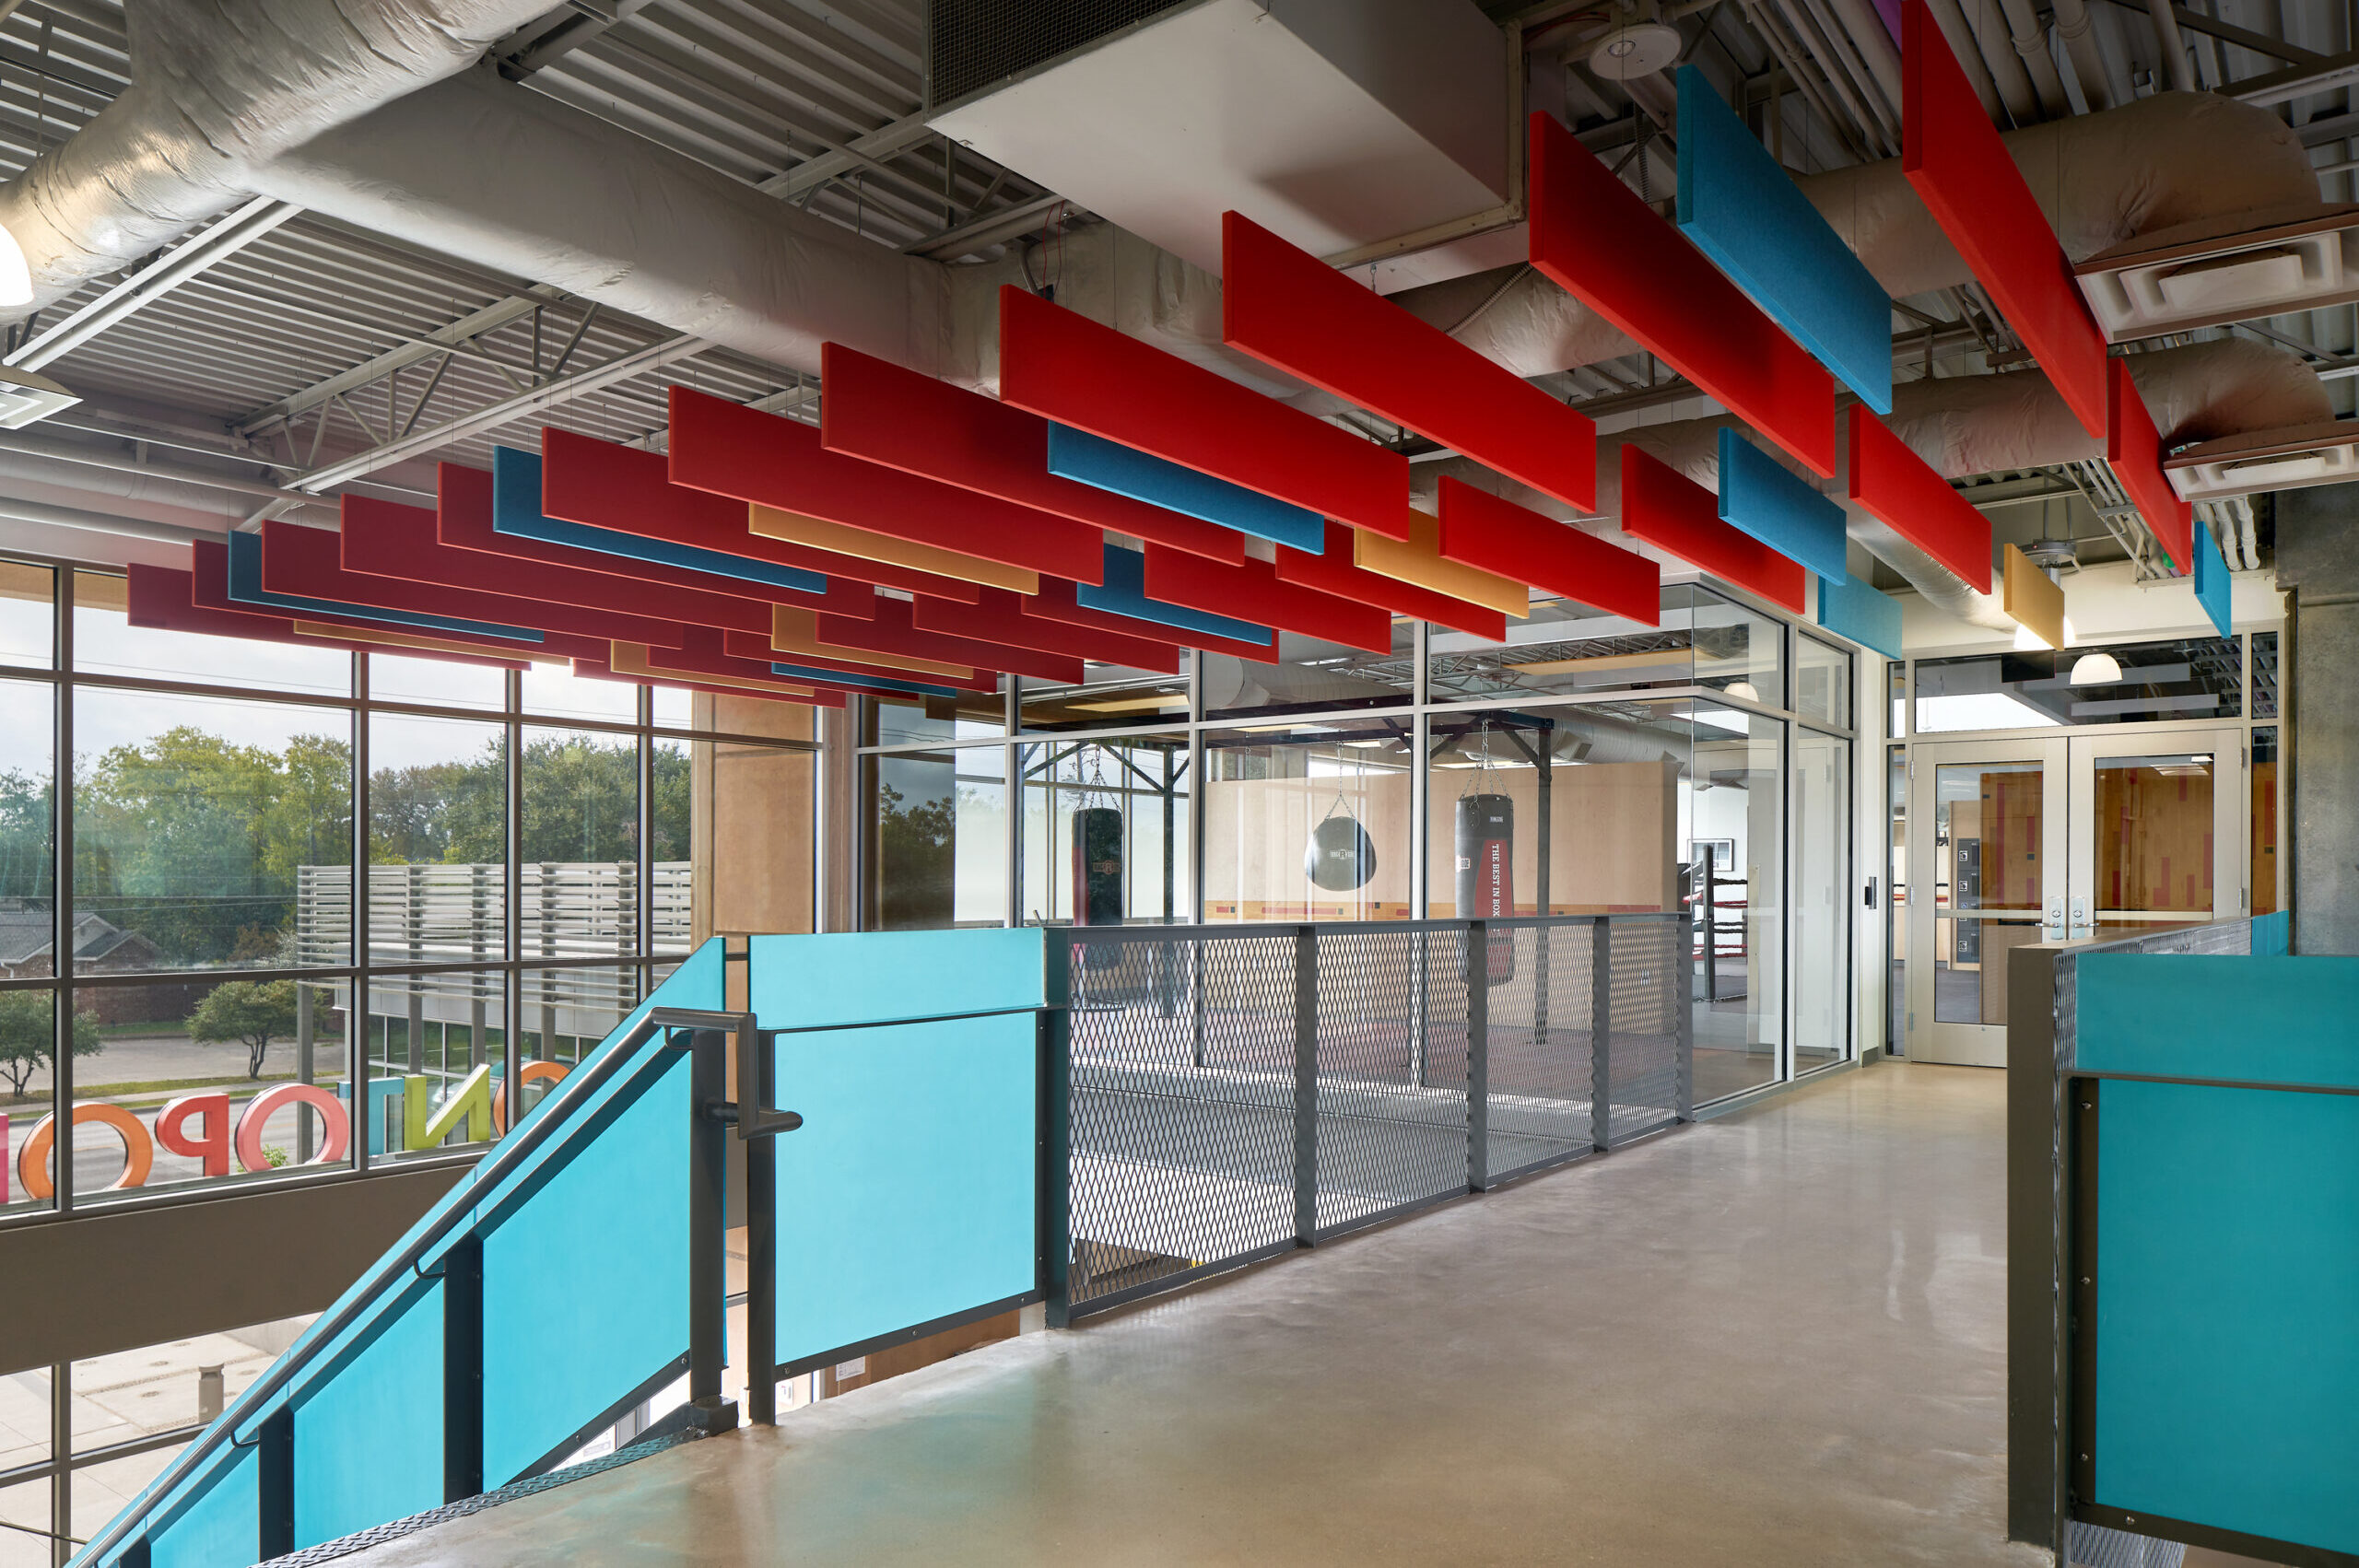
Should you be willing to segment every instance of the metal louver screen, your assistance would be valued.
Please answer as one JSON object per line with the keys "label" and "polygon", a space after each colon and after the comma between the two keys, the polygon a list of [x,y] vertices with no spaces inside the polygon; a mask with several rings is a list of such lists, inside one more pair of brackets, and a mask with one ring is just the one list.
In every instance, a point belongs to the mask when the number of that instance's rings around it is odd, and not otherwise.
{"label": "metal louver screen", "polygon": [[945,104],[1003,78],[1029,69],[1138,21],[1185,4],[1188,0],[929,0],[929,30],[931,44],[930,103]]}

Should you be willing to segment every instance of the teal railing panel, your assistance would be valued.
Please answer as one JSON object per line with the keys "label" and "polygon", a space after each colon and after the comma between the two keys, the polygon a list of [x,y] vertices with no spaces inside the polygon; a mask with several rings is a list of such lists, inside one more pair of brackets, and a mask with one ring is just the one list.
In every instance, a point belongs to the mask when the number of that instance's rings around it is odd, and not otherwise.
{"label": "teal railing panel", "polygon": [[879,1021],[1041,1006],[1045,1000],[1046,933],[1039,927],[796,936],[753,936],[749,941],[749,1004],[763,1028]]}
{"label": "teal railing panel", "polygon": [[438,1281],[413,1291],[396,1316],[380,1318],[364,1342],[325,1366],[308,1392],[297,1396],[293,1421],[294,1544],[299,1550],[439,1506],[443,1499],[443,1288]]}
{"label": "teal railing panel", "polygon": [[801,1130],[779,1140],[777,1227],[780,1263],[778,1353],[782,1365],[1026,1293],[1037,1280],[1037,1033],[1031,1013],[950,1024],[889,1026],[782,1038],[777,1047],[780,1099],[806,1118]]}
{"label": "teal railing panel", "polygon": [[555,1174],[484,1237],[484,1470],[486,1484],[497,1487],[519,1478],[647,1380],[684,1357],[689,1346],[690,1057],[684,1050],[653,1085],[619,1114],[598,1140]]}
{"label": "teal railing panel", "polygon": [[2090,953],[2077,961],[2076,1062],[2080,1071],[2359,1088],[2359,1033],[2349,1022],[2359,1015],[2359,958]]}
{"label": "teal railing panel", "polygon": [[151,1538],[150,1568],[217,1568],[221,1564],[249,1564],[259,1558],[259,1464],[252,1450],[229,1450],[229,1460],[202,1479],[205,1489],[180,1510],[172,1521]]}
{"label": "teal railing panel", "polygon": [[[182,1568],[242,1568],[255,1560],[258,1531],[252,1449],[223,1445],[196,1470],[166,1489],[153,1483],[124,1510],[145,1518],[153,1563],[171,1561]],[[626,1071],[603,1086],[548,1144],[509,1173],[494,1190],[478,1182],[474,1169],[436,1202],[391,1251],[400,1252],[454,1209],[475,1207],[487,1215],[576,1158],[601,1108],[635,1091],[637,1075]],[[319,1343],[320,1329],[355,1303],[362,1304],[359,1316],[339,1335],[346,1345],[366,1342],[385,1329],[406,1299],[409,1280],[383,1281],[372,1270],[348,1288],[280,1358],[341,1363],[345,1350]],[[722,1006],[725,956],[717,938],[683,960],[670,977],[582,1059],[585,1064],[613,1048],[657,1006],[718,1009]],[[321,1378],[303,1375],[265,1400],[237,1400],[219,1421],[234,1423],[241,1442],[251,1443],[264,1416],[292,1401],[316,1398]],[[534,1104],[509,1136],[525,1136],[557,1097],[557,1090]],[[420,1265],[428,1273],[471,1227],[462,1225]],[[412,1394],[433,1408],[439,1442],[440,1410],[439,1381]],[[487,1308],[487,1340],[501,1328]],[[557,1352],[545,1341],[534,1352],[543,1358]],[[101,1559],[111,1563],[123,1554],[120,1545]],[[685,1302],[685,1271],[675,1275]],[[661,1042],[649,1042],[645,1051],[663,1050]],[[86,1550],[75,1563],[97,1561]]]}
{"label": "teal railing panel", "polygon": [[2271,914],[2254,917],[2250,922],[2251,953],[2256,956],[2284,956],[2290,954],[2290,910],[2280,910]]}
{"label": "teal railing panel", "polygon": [[779,1363],[792,1363],[1022,1295],[1037,1284],[1039,1042],[1036,1009],[1045,1001],[1045,933],[1018,929],[751,939],[750,1001],[762,1028],[1007,1011],[999,1016],[780,1036],[774,1047],[778,1104],[804,1117],[803,1129],[776,1140]]}
{"label": "teal railing panel", "polygon": [[2095,1502],[2116,1508],[2359,1554],[2359,1485],[2353,1484],[2352,1456],[2359,1453],[2359,1096],[2116,1081],[2102,1084],[2097,1127]]}

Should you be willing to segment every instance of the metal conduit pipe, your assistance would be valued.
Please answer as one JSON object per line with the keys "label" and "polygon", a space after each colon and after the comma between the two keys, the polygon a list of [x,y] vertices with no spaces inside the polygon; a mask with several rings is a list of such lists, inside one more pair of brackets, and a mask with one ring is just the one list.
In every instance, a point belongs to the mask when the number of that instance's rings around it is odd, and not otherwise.
{"label": "metal conduit pipe", "polygon": [[[1897,111],[1904,99],[1903,64],[1899,51],[1872,0],[1833,0],[1834,11],[1842,23],[1841,29],[1871,72],[1886,104]],[[1986,111],[1995,113],[1995,102],[1990,99],[1990,83],[1969,52],[1960,52],[1959,58],[1970,80],[1977,80],[1978,96],[1985,99]]]}
{"label": "metal conduit pipe", "polygon": [[284,151],[405,92],[469,68],[491,43],[546,10],[548,0],[128,0],[124,13],[132,84],[64,144],[43,154],[0,193],[0,226],[22,254],[32,287],[28,310],[54,302],[88,280],[114,272],[246,199],[252,171]]}
{"label": "metal conduit pipe", "polygon": [[1879,142],[1881,150],[1891,156],[1901,148],[1901,126],[1898,112],[1888,104],[1881,88],[1841,25],[1834,19],[1826,0],[1797,0],[1798,11],[1788,11],[1801,34],[1824,52],[1820,57],[1834,64],[1829,75],[1840,84],[1848,84],[1847,97],[1861,111],[1861,127]]}
{"label": "metal conduit pipe", "polygon": [[[1755,34],[1763,40],[1823,123],[1830,127],[1855,157],[1863,158],[1870,156],[1852,133],[1847,119],[1837,111],[1816,76],[1803,66],[1800,47],[1790,38],[1782,17],[1772,7],[1758,0],[1742,0],[1746,18]],[[1621,350],[1599,357],[1614,357],[1627,350]]]}
{"label": "metal conduit pipe", "polygon": [[0,517],[56,526],[181,545],[221,538],[223,533],[140,519],[88,511],[0,496]]}
{"label": "metal conduit pipe", "polygon": [[2114,107],[2117,101],[2100,44],[2093,30],[2093,21],[2083,0],[2052,0],[2057,34],[2065,46],[2067,57],[2086,102],[2093,111]]}
{"label": "metal conduit pipe", "polygon": [[2199,86],[2192,60],[2187,48],[2173,7],[2173,0],[2148,0],[2157,47],[2168,73],[2172,88],[2179,91],[2197,91]]}
{"label": "metal conduit pipe", "polygon": [[19,431],[0,432],[0,451],[51,463],[106,471],[127,478],[113,482],[90,474],[65,477],[47,473],[29,475],[114,495],[163,494],[136,485],[176,486],[175,504],[219,504],[218,496],[205,497],[206,491],[245,495],[310,504],[319,498],[263,481],[186,467],[140,461],[128,455],[41,438]]}
{"label": "metal conduit pipe", "polygon": [[2037,119],[2037,102],[2029,78],[2011,47],[1989,43],[1969,24],[1959,0],[1928,0],[1930,11],[1955,56],[1977,84],[1986,109],[1997,120],[1993,96],[2002,102],[2008,117],[2018,126],[2028,126]]}
{"label": "metal conduit pipe", "polygon": [[2001,8],[2009,29],[2010,40],[2033,85],[2044,115],[2051,119],[2069,113],[2070,105],[2048,44],[2046,34],[2029,0],[2001,0]]}

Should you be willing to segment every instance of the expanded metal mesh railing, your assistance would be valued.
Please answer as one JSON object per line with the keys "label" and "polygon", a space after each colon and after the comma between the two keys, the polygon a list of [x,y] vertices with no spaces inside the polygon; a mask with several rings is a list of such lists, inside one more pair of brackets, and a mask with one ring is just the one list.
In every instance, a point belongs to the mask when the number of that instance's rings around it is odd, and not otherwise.
{"label": "expanded metal mesh railing", "polygon": [[1069,945],[1070,1308],[1094,1311],[1598,1151],[1680,1120],[1689,1112],[1689,948],[1676,914],[1285,926],[1068,928],[1058,932]]}

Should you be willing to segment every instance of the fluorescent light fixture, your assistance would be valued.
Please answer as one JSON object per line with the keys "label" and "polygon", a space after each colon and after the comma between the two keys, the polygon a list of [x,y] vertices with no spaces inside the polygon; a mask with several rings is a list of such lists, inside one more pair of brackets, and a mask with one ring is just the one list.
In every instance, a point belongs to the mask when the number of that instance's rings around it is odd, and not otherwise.
{"label": "fluorescent light fixture", "polygon": [[2075,686],[2120,683],[2123,678],[2120,666],[2111,655],[2100,652],[2083,656],[2075,663],[2071,673],[2070,684]]}

